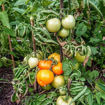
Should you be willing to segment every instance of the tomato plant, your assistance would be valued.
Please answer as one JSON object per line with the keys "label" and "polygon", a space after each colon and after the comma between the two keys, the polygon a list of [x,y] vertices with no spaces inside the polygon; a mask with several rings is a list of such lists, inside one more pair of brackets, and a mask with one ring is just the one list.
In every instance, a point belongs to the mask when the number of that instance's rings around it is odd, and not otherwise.
{"label": "tomato plant", "polygon": [[[12,83],[14,90],[11,90],[14,92],[11,98],[13,102],[19,102],[16,104],[30,105],[28,104],[35,105],[33,104],[42,105],[55,105],[59,95],[65,95],[68,97],[61,97],[61,104],[68,105],[69,97],[69,92],[76,105],[105,105],[105,78],[105,42],[105,4],[104,0],[42,0],[12,0],[12,2],[9,0],[1,0],[0,3],[1,8],[0,9],[0,76],[4,78],[5,69],[1,74],[1,70],[5,67],[13,69],[13,77],[12,81],[6,81],[0,77],[0,82],[3,83],[3,88],[0,88],[2,90],[7,84]],[[9,100],[5,101],[2,96],[3,104],[8,105],[4,102],[10,102]],[[10,97],[6,91],[6,95],[1,95]],[[98,78],[104,82],[99,81],[97,84]],[[62,87],[66,87],[63,91]],[[51,90],[51,85],[54,87]],[[53,53],[57,51],[59,53]],[[15,66],[11,66],[15,63]],[[12,68],[16,66],[16,68]],[[38,83],[37,85],[36,80]]]}

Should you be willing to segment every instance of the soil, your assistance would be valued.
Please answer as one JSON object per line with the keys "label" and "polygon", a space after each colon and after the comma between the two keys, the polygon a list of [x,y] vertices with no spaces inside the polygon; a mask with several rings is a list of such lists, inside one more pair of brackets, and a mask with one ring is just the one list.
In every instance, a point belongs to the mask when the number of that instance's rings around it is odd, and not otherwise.
{"label": "soil", "polygon": [[[11,82],[13,77],[13,73],[11,69],[9,68],[0,68],[0,79],[5,79],[1,81],[0,82],[0,105],[16,105],[16,103],[12,103],[11,100],[11,96],[13,92],[13,88],[11,83],[8,83]],[[5,80],[9,81],[9,82],[3,81]]]}

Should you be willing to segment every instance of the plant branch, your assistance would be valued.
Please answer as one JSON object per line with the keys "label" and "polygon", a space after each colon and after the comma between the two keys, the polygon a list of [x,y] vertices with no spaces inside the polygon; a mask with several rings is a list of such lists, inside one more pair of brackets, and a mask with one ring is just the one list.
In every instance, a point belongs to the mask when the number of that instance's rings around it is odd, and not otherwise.
{"label": "plant branch", "polygon": [[[12,47],[10,35],[8,35],[9,45],[10,50],[12,53]],[[14,57],[11,53],[12,64],[13,62],[13,68],[15,68],[15,64]],[[5,7],[3,3],[2,6],[2,11],[5,11]]]}
{"label": "plant branch", "polygon": [[[36,46],[34,36],[33,30],[32,32],[32,37],[33,47],[33,51],[36,52]],[[32,28],[34,25],[34,19],[32,18],[31,17],[30,21]]]}
{"label": "plant branch", "polygon": [[[60,19],[62,19],[62,14],[63,4],[63,0],[60,0]],[[60,53],[61,57],[60,55],[61,59],[60,57],[62,63],[63,57],[62,46],[60,46]]]}
{"label": "plant branch", "polygon": [[[8,35],[9,45],[10,50],[12,53],[12,47],[10,35]],[[12,64],[13,62],[13,68],[15,68],[15,64],[14,57],[11,53]]]}

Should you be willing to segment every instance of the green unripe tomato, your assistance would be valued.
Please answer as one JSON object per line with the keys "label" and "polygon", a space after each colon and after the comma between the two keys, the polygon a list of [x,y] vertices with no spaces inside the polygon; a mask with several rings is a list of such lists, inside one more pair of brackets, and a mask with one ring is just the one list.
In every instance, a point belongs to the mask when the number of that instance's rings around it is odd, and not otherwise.
{"label": "green unripe tomato", "polygon": [[59,90],[60,95],[65,95],[66,93],[67,92],[65,87],[60,87]]}
{"label": "green unripe tomato", "polygon": [[62,26],[67,29],[71,29],[74,28],[75,24],[75,20],[73,16],[71,15],[69,15],[63,19],[62,20]]}
{"label": "green unripe tomato", "polygon": [[61,26],[61,24],[60,20],[56,18],[53,18],[51,19],[46,22],[46,26],[49,32],[58,32]]}
{"label": "green unripe tomato", "polygon": [[28,60],[28,65],[29,63],[30,68],[33,68],[37,66],[39,61],[38,62],[38,58],[32,57],[31,56]]}
{"label": "green unripe tomato", "polygon": [[60,37],[65,38],[69,35],[69,30],[64,28],[60,30],[58,34]]}
{"label": "green unripe tomato", "polygon": [[78,62],[83,63],[86,57],[85,55],[80,55],[80,53],[78,52],[76,52],[75,58]]}
{"label": "green unripe tomato", "polygon": [[[66,96],[60,96],[57,98],[56,105],[69,105],[72,100],[72,97],[69,97],[69,95],[67,100],[66,101]],[[75,105],[75,102],[74,102],[70,105]]]}
{"label": "green unripe tomato", "polygon": [[52,84],[53,87],[55,88],[59,88],[63,86],[64,86],[65,82],[64,77],[60,75],[58,76],[56,76],[53,81]]}

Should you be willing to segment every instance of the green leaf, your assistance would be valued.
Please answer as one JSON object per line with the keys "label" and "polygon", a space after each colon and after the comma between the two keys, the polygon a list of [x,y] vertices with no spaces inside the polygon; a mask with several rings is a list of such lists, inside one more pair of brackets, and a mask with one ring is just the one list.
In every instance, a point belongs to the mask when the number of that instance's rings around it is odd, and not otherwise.
{"label": "green leaf", "polygon": [[26,11],[23,9],[21,9],[17,7],[16,7],[14,8],[13,9],[13,10],[22,14]]}
{"label": "green leaf", "polygon": [[0,67],[4,66],[3,65],[2,61],[0,59]]}
{"label": "green leaf", "polygon": [[89,73],[89,77],[91,80],[95,80],[99,75],[99,72],[95,70]]}
{"label": "green leaf", "polygon": [[76,35],[79,36],[79,37],[84,35],[87,31],[87,27],[83,22],[77,25]]}
{"label": "green leaf", "polygon": [[98,105],[99,104],[101,103],[101,97],[100,92],[97,92],[95,95]]}
{"label": "green leaf", "polygon": [[94,55],[98,53],[98,49],[95,47],[91,47],[91,51],[93,55]]}
{"label": "green leaf", "polygon": [[11,37],[15,37],[16,35],[14,31],[13,30],[6,27],[2,28],[4,29],[4,33],[7,35],[10,35]]}
{"label": "green leaf", "polygon": [[93,43],[97,43],[100,42],[100,39],[96,37],[92,37],[92,39],[91,37],[89,42]]}
{"label": "green leaf", "polygon": [[97,84],[102,91],[105,92],[105,84],[99,83]]}
{"label": "green leaf", "polygon": [[95,8],[95,9],[103,18],[103,14],[102,13],[95,3],[96,2],[94,2],[91,0],[89,0],[89,4],[94,8]]}
{"label": "green leaf", "polygon": [[7,1],[5,0],[0,0],[0,6]]}
{"label": "green leaf", "polygon": [[50,0],[42,0],[42,4],[44,7],[48,6],[53,2]]}
{"label": "green leaf", "polygon": [[93,96],[91,92],[87,97],[87,100],[89,105],[93,105]]}
{"label": "green leaf", "polygon": [[79,5],[78,0],[71,0],[71,6],[72,10],[75,9],[79,8]]}
{"label": "green leaf", "polygon": [[0,20],[4,26],[8,27],[9,29],[10,27],[8,15],[6,11],[2,11],[1,13],[0,11]]}
{"label": "green leaf", "polygon": [[25,4],[27,0],[20,0],[16,1],[16,3],[14,5],[14,6],[25,5]]}
{"label": "green leaf", "polygon": [[52,103],[52,99],[45,99],[47,100],[43,101],[41,105],[48,105]]}
{"label": "green leaf", "polygon": [[101,91],[101,96],[105,101],[105,93],[102,93]]}
{"label": "green leaf", "polygon": [[12,97],[11,95],[11,100],[12,102],[16,102],[17,99],[18,101],[19,97],[17,93],[13,93]]}
{"label": "green leaf", "polygon": [[66,61],[63,61],[62,65],[63,63],[63,67],[64,75],[68,75],[66,76],[70,75],[71,71],[72,73],[72,70],[70,66],[69,60],[64,60]]}

